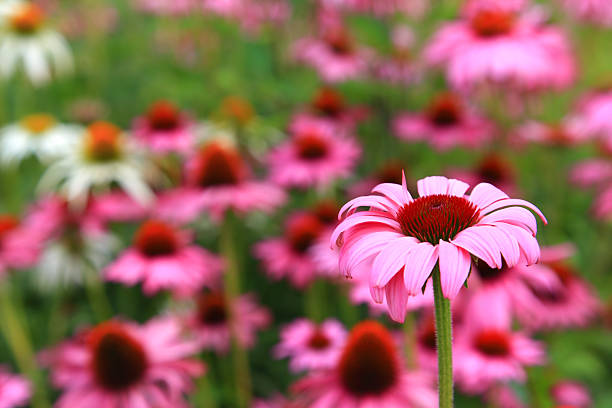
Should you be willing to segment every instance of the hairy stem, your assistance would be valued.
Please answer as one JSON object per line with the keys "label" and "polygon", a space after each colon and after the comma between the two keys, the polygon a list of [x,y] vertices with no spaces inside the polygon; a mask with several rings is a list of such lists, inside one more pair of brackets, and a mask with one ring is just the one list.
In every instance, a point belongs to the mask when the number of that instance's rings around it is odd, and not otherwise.
{"label": "hairy stem", "polygon": [[438,373],[439,395],[439,408],[453,408],[453,382],[452,359],[452,331],[450,301],[443,296],[441,286],[439,269],[436,265],[433,275],[436,333],[436,341],[438,356]]}

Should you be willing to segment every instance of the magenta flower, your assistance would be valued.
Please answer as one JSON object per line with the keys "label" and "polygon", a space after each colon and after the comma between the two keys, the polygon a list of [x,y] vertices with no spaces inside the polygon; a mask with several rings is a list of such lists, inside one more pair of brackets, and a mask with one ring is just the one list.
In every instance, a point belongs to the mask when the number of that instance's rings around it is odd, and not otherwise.
{"label": "magenta flower", "polygon": [[42,363],[51,368],[51,380],[55,386],[64,390],[55,407],[60,408],[94,408],[103,406],[110,408],[138,407],[145,408],[166,407],[187,408],[183,395],[191,390],[193,386],[192,379],[203,374],[205,369],[202,363],[189,357],[198,351],[197,344],[192,340],[181,338],[182,328],[174,318],[158,318],[141,325],[126,322],[112,321],[104,322],[49,350],[44,351],[41,356]]}
{"label": "magenta flower", "polygon": [[279,343],[274,350],[274,355],[278,358],[290,357],[289,367],[293,372],[297,372],[332,368],[336,364],[346,340],[347,332],[340,322],[334,319],[328,319],[319,325],[303,318],[297,320],[286,326],[281,330]]}
{"label": "magenta flower", "polygon": [[163,289],[168,289],[178,296],[187,296],[192,295],[204,286],[214,286],[218,284],[223,266],[222,260],[218,257],[198,246],[190,243],[190,234],[179,230],[170,224],[155,220],[149,220],[142,225],[135,235],[133,247],[129,248],[122,253],[119,258],[105,269],[105,279],[130,285],[142,282],[144,294],[151,295]]}
{"label": "magenta flower", "polygon": [[315,372],[298,381],[293,387],[300,401],[304,401],[304,406],[317,407],[353,408],[358,407],[395,407],[422,408],[438,406],[438,400],[430,377],[420,372],[410,372],[405,369],[391,334],[379,323],[372,321],[366,321],[358,324],[352,331],[337,363],[332,369]]}
{"label": "magenta flower", "polygon": [[28,381],[20,376],[10,373],[4,366],[0,366],[0,408],[9,408],[25,406],[29,400],[31,395],[31,386]]}
{"label": "magenta flower", "polygon": [[[340,215],[343,219],[334,232],[331,242],[340,248],[340,271],[348,276],[363,263],[371,261],[370,287],[373,298],[380,303],[385,295],[390,315],[395,320],[403,322],[409,297],[420,293],[435,266],[439,265],[442,291],[445,297],[454,298],[466,280],[472,265],[472,254],[494,268],[502,268],[504,260],[509,267],[521,262],[532,264],[539,260],[540,250],[536,239],[537,225],[535,218],[527,208],[535,212],[546,222],[542,213],[532,204],[523,200],[510,198],[499,189],[487,183],[481,183],[474,187],[470,195],[466,195],[469,185],[458,180],[435,176],[418,180],[419,198],[413,199],[406,187],[405,178],[402,184],[382,183],[372,190],[373,194],[353,199],[342,208]],[[368,206],[369,210],[357,210]]]}
{"label": "magenta flower", "polygon": [[578,17],[607,27],[612,26],[612,3],[607,0],[561,0],[568,11]]}
{"label": "magenta flower", "polygon": [[551,388],[551,394],[555,403],[564,406],[579,408],[590,408],[593,403],[591,395],[588,389],[582,384],[578,382],[565,380],[566,381],[560,381]]}

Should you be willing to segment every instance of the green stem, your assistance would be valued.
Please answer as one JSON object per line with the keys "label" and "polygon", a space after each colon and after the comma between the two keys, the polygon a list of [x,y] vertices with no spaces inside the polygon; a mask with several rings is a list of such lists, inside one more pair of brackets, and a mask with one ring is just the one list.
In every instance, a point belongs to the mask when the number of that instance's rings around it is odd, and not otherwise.
{"label": "green stem", "polygon": [[314,322],[319,323],[323,320],[324,316],[323,308],[324,292],[323,282],[319,280],[314,280],[311,284],[307,290],[305,296],[305,304],[306,314],[308,318]]}
{"label": "green stem", "polygon": [[443,296],[441,286],[439,267],[436,266],[433,275],[434,298],[435,310],[436,336],[436,340],[438,356],[438,373],[439,395],[439,408],[453,408],[453,382],[452,359],[452,331],[450,301]]}
{"label": "green stem", "polygon": [[104,290],[104,286],[96,269],[88,260],[84,259],[84,263],[88,265],[85,271],[85,282],[86,290],[92,310],[98,322],[104,321],[108,319],[112,316],[112,308]]}
{"label": "green stem", "polygon": [[404,347],[404,353],[406,361],[406,366],[410,369],[416,369],[417,365],[416,360],[416,342],[415,321],[413,313],[407,313],[403,327]]}
{"label": "green stem", "polygon": [[199,406],[211,408],[217,408],[216,398],[215,397],[213,387],[209,377],[211,373],[207,372],[196,380],[196,385],[197,391],[194,395],[194,402]]}
{"label": "green stem", "polygon": [[9,283],[5,281],[2,285],[0,300],[0,325],[4,335],[14,356],[20,371],[32,382],[34,391],[31,403],[32,408],[49,408],[50,405],[47,399],[46,390],[41,373],[38,368],[32,345],[25,329],[22,324],[23,320],[12,303],[12,296]]}
{"label": "green stem", "polygon": [[251,381],[247,351],[238,343],[238,339],[235,332],[236,329],[234,312],[233,308],[240,293],[240,283],[239,268],[233,228],[234,215],[231,213],[227,213],[222,227],[220,244],[221,250],[227,265],[224,277],[225,279],[224,285],[226,301],[228,305],[228,309],[232,334],[232,351],[237,390],[237,406],[243,408],[249,407],[251,399]]}

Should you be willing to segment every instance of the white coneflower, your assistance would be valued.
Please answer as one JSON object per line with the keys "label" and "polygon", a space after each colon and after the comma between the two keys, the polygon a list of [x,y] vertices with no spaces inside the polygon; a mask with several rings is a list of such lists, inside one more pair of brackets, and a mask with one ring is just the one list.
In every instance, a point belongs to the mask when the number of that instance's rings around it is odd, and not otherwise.
{"label": "white coneflower", "polygon": [[145,180],[145,175],[153,174],[147,167],[146,158],[128,142],[123,132],[116,126],[108,122],[98,121],[88,126],[79,142],[70,152],[50,166],[40,181],[40,189],[44,191],[56,188],[68,201],[77,206],[83,206],[86,202],[88,195],[92,190],[107,189],[114,183],[118,185],[131,196],[142,204],[147,204],[152,200],[153,194]]}
{"label": "white coneflower", "polygon": [[0,76],[7,78],[11,77],[22,64],[26,76],[36,85],[41,85],[51,80],[53,73],[59,75],[71,72],[73,68],[73,59],[67,42],[61,34],[45,25],[45,13],[39,6],[30,2],[23,1],[3,0],[0,6]]}
{"label": "white coneflower", "polygon": [[0,129],[0,163],[4,165],[14,165],[19,163],[28,156],[35,156],[42,162],[47,163],[63,155],[76,145],[83,130],[80,126],[63,124],[57,122],[53,116],[42,113],[37,113],[25,117],[18,122],[6,126]]}

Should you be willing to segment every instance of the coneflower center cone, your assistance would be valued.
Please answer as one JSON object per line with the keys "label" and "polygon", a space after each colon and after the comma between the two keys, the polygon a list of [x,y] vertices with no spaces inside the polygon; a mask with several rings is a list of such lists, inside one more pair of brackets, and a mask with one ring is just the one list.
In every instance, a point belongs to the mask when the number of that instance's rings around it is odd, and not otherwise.
{"label": "coneflower center cone", "polygon": [[331,88],[325,87],[321,88],[315,97],[312,104],[315,110],[325,116],[334,118],[339,116],[343,112],[344,108],[344,102],[341,95],[336,91]]}
{"label": "coneflower center cone", "polygon": [[499,36],[510,33],[514,26],[514,14],[500,10],[481,10],[472,18],[471,25],[472,29],[477,36],[485,38],[490,38]]}
{"label": "coneflower center cone", "polygon": [[52,127],[55,123],[55,118],[48,114],[41,113],[39,114],[32,114],[27,116],[21,120],[21,125],[31,133],[36,135],[44,132]]}
{"label": "coneflower center cone", "polygon": [[108,122],[101,121],[91,124],[88,128],[85,137],[85,152],[87,157],[91,160],[97,162],[106,162],[115,160],[119,158],[121,154],[121,130],[116,126]]}
{"label": "coneflower center cone", "polygon": [[136,233],[134,242],[139,251],[148,257],[156,257],[172,255],[176,252],[179,246],[179,238],[175,229],[171,226],[163,222],[154,220],[150,220],[143,224]]}
{"label": "coneflower center cone", "polygon": [[198,321],[204,325],[211,326],[223,324],[227,321],[228,315],[225,298],[224,294],[218,293],[207,293],[199,296],[197,300],[197,313]]}
{"label": "coneflower center cone", "polygon": [[180,113],[175,105],[167,101],[159,101],[153,104],[147,113],[147,118],[151,127],[156,130],[166,131],[176,129],[180,122]]}
{"label": "coneflower center cone", "polygon": [[17,13],[10,17],[9,21],[10,25],[14,31],[20,34],[31,34],[38,30],[42,25],[45,19],[45,15],[41,7],[32,3],[24,3],[17,12]]}
{"label": "coneflower center cone", "polygon": [[327,141],[315,133],[306,133],[299,136],[295,141],[295,143],[298,155],[301,159],[308,160],[318,160],[327,156],[329,149]]}
{"label": "coneflower center cone", "polygon": [[343,351],[339,361],[338,368],[342,386],[350,393],[359,397],[382,394],[397,383],[399,372],[399,360],[395,346],[390,334],[383,326],[376,322],[369,321],[361,323],[354,328]]}
{"label": "coneflower center cone", "polygon": [[195,179],[197,184],[203,188],[238,184],[243,180],[245,171],[244,163],[239,153],[232,148],[224,146],[218,143],[211,143],[203,148],[199,154],[195,168]]}
{"label": "coneflower center cone", "polygon": [[497,357],[502,357],[508,355],[511,350],[510,340],[507,333],[494,329],[488,329],[477,334],[474,339],[474,344],[477,350],[488,356]]}
{"label": "coneflower center cone", "polygon": [[435,194],[417,198],[399,209],[395,216],[404,235],[416,237],[422,242],[429,242],[436,246],[440,240],[450,241],[461,231],[475,224],[480,216],[480,211],[473,203],[462,197],[443,194]]}
{"label": "coneflower center cone", "polygon": [[119,323],[107,322],[99,325],[92,329],[88,336],[89,346],[92,352],[91,366],[95,380],[102,387],[111,391],[119,392],[126,390],[143,379],[149,365],[148,359],[142,344],[127,332]]}
{"label": "coneflower center cone", "polygon": [[322,350],[327,348],[331,344],[329,337],[322,331],[317,329],[310,337],[308,341],[308,347],[312,349],[318,350]]}
{"label": "coneflower center cone", "polygon": [[323,227],[319,219],[314,214],[307,213],[301,214],[291,219],[287,227],[286,236],[292,248],[295,252],[302,253],[306,252],[313,244],[321,232]]}
{"label": "coneflower center cone", "polygon": [[457,97],[449,93],[445,93],[436,97],[427,108],[426,114],[430,122],[439,127],[449,127],[455,125],[461,121],[462,113],[463,109]]}

